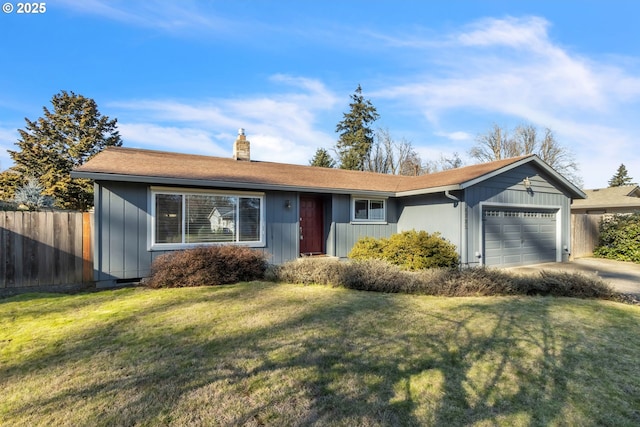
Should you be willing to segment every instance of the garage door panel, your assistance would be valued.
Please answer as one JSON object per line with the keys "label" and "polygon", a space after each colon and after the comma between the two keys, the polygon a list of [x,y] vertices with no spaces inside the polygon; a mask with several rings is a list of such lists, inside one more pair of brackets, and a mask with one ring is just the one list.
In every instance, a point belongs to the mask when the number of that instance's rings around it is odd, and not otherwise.
{"label": "garage door panel", "polygon": [[545,233],[551,234],[555,235],[556,231],[556,227],[555,223],[551,225],[540,225],[540,232]]}
{"label": "garage door panel", "polygon": [[548,242],[546,241],[554,242],[555,245],[555,233],[553,234],[541,234],[527,233],[522,236],[522,239],[525,241]]}
{"label": "garage door panel", "polygon": [[545,262],[556,260],[556,236],[557,230],[555,217],[557,213],[551,211],[502,208],[483,211],[483,229],[485,265],[494,266],[511,266]]}
{"label": "garage door panel", "polygon": [[506,234],[515,233],[519,234],[521,232],[522,226],[518,224],[505,224],[503,228],[503,233]]}
{"label": "garage door panel", "polygon": [[498,265],[502,263],[502,258],[501,256],[497,256],[493,257],[494,256],[488,256],[487,258],[486,256],[485,263],[486,265],[493,266]]}
{"label": "garage door panel", "polygon": [[523,233],[522,237],[524,241],[533,240],[537,240],[545,238],[545,236],[542,236],[538,233]]}
{"label": "garage door panel", "polygon": [[555,251],[555,240],[536,240],[530,239],[526,240],[522,243],[522,249],[528,249],[543,250],[547,252]]}
{"label": "garage door panel", "polygon": [[509,249],[520,248],[522,244],[520,239],[511,239],[509,240],[503,240],[503,246],[501,246],[505,249]]}
{"label": "garage door panel", "polygon": [[503,232],[502,235],[498,236],[500,240],[520,240],[521,236],[521,232],[518,230],[519,231],[515,231]]}
{"label": "garage door panel", "polygon": [[535,253],[537,254],[523,254],[522,260],[524,262],[522,263],[533,264],[545,262],[544,258],[542,258],[539,254]]}
{"label": "garage door panel", "polygon": [[494,240],[490,241],[486,241],[485,243],[485,247],[487,250],[496,249],[500,249],[502,244],[502,241],[500,240]]}
{"label": "garage door panel", "polygon": [[499,236],[502,232],[502,228],[501,224],[489,223],[488,221],[485,225],[485,233],[487,237],[495,236]]}

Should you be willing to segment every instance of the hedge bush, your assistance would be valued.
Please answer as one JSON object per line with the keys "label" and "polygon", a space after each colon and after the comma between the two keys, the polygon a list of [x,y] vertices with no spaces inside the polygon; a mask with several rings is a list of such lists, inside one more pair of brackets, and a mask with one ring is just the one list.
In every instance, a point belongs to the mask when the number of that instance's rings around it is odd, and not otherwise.
{"label": "hedge bush", "polygon": [[146,284],[152,288],[171,287],[182,287],[229,284],[244,281],[258,280],[263,278],[267,267],[266,257],[263,253],[244,247],[228,245],[220,246],[203,246],[164,254],[155,259],[151,267],[151,276]]}
{"label": "hedge bush", "polygon": [[640,211],[629,215],[617,214],[610,218],[604,218],[600,224],[600,234],[599,243],[594,252],[594,256],[610,259],[640,263]]}
{"label": "hedge bush", "polygon": [[302,258],[288,262],[282,265],[270,265],[267,271],[266,279],[271,281],[278,282],[295,283],[308,285],[313,284],[331,285],[338,286],[342,281],[343,273],[348,266],[347,263],[331,258],[315,258]]}
{"label": "hedge bush", "polygon": [[452,268],[458,265],[458,256],[455,245],[451,244],[438,233],[429,234],[425,231],[418,231],[412,230],[393,235],[389,238],[376,239],[368,237],[360,239],[354,246],[348,256],[355,260],[378,259],[384,260],[405,270],[414,271],[430,268]]}
{"label": "hedge bush", "polygon": [[546,295],[581,298],[620,299],[620,295],[613,291],[611,287],[599,278],[577,273],[543,271],[536,275],[518,275],[500,269],[482,268],[453,269],[447,268],[437,268],[413,272],[402,269],[383,260],[373,259],[354,261],[342,261],[335,259],[300,259],[282,265],[273,270],[273,280],[291,283],[332,285],[358,290],[454,297],[471,296],[526,295]]}

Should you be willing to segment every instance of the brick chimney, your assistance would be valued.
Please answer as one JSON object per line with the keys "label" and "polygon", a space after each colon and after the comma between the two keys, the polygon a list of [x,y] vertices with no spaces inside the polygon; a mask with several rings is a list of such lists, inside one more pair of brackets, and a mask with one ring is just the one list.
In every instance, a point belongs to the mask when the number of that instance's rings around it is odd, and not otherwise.
{"label": "brick chimney", "polygon": [[250,142],[246,138],[245,133],[243,128],[240,128],[238,132],[238,137],[234,143],[233,152],[233,158],[236,160],[246,161],[250,161]]}

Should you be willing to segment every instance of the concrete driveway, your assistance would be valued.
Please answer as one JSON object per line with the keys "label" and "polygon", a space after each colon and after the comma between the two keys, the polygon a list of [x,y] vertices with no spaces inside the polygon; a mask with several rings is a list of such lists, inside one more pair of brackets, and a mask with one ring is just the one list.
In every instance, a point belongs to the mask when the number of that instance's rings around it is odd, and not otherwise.
{"label": "concrete driveway", "polygon": [[569,262],[561,263],[547,263],[534,265],[530,266],[509,268],[508,270],[525,273],[532,273],[544,270],[549,271],[558,271],[579,272],[588,275],[594,274],[610,284],[615,290],[623,293],[632,294],[640,296],[640,264],[596,258],[580,258]]}

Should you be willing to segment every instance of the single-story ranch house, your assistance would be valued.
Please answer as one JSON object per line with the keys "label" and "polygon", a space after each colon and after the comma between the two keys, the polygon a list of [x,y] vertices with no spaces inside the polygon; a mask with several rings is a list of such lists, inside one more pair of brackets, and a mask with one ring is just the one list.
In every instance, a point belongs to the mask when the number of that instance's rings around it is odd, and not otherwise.
{"label": "single-story ranch house", "polygon": [[206,244],[232,243],[256,248],[267,253],[272,263],[282,263],[306,255],[323,255],[345,258],[358,239],[364,236],[387,237],[395,233],[411,229],[438,232],[457,247],[462,265],[513,266],[568,259],[570,252],[570,211],[572,200],[584,198],[585,194],[535,155],[512,158],[420,176],[411,177],[249,160],[250,146],[242,131],[234,145],[233,159],[126,148],[107,148],[71,173],[73,178],[87,178],[95,181],[95,220],[94,259],[95,279],[100,286],[148,277],[153,259],[166,252]]}

